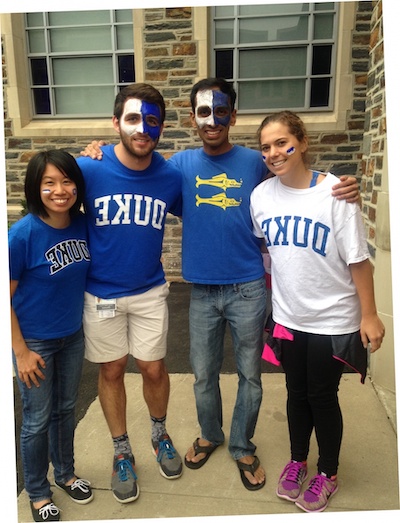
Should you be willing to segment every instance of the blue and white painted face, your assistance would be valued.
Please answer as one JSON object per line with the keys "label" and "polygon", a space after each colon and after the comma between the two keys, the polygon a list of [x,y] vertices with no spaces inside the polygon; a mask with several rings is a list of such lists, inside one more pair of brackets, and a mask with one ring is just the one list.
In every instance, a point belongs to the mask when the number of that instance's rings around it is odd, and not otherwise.
{"label": "blue and white painted face", "polygon": [[208,89],[210,90],[203,90],[198,92],[196,96],[195,119],[199,128],[202,128],[207,125],[212,126],[216,126],[221,125],[225,127],[229,125],[232,113],[231,112],[230,103],[228,95],[218,90]]}
{"label": "blue and white painted face", "polygon": [[120,127],[122,131],[131,136],[137,133],[144,134],[148,134],[151,139],[155,141],[161,136],[161,111],[158,105],[134,98],[129,98],[125,103],[123,115],[120,120]]}

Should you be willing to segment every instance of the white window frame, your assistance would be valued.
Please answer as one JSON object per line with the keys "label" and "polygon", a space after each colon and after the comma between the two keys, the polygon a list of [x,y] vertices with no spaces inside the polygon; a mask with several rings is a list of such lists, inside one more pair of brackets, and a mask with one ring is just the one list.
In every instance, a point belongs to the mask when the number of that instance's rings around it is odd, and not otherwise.
{"label": "white window frame", "polygon": [[[233,12],[225,15],[217,15],[215,6],[211,8],[212,29],[211,34],[210,58],[212,70],[216,71],[216,54],[222,50],[228,50],[232,52],[232,77],[228,79],[232,81],[238,95],[237,108],[239,114],[246,114],[257,113],[261,111],[253,108],[244,108],[239,105],[241,85],[246,83],[250,85],[255,81],[268,82],[280,81],[284,87],[286,81],[302,81],[304,86],[304,103],[300,106],[265,107],[265,111],[275,111],[287,109],[305,112],[330,111],[333,107],[336,67],[336,55],[337,23],[340,6],[338,2],[332,2],[335,7],[324,10],[333,14],[333,25],[331,37],[317,40],[312,38],[314,31],[314,25],[316,17],[324,13],[323,7],[325,3],[318,3],[323,9],[315,10],[315,2],[308,2],[309,10],[305,11],[292,10],[284,4],[278,4],[280,12],[272,15],[260,14],[244,14],[240,11],[241,5],[232,5]],[[304,50],[306,54],[306,70],[300,75],[293,76],[259,77],[249,77],[243,78],[239,76],[241,54],[247,51],[268,50],[282,50],[291,48],[297,50]],[[303,18],[307,17],[307,35],[305,39],[299,40],[282,40],[271,42],[241,43],[240,30],[241,21],[251,20],[280,18],[286,16]],[[322,75],[316,75],[312,73],[312,52],[314,46],[331,46],[331,65],[330,72]],[[327,105],[316,107],[310,105],[311,100],[312,82],[320,77],[329,80],[329,97]],[[216,23],[226,20],[232,23],[232,42],[221,44],[216,44]]]}
{"label": "white window frame", "polygon": [[[85,113],[69,114],[63,114],[57,110],[57,90],[61,88],[84,88],[84,85],[68,83],[64,86],[56,82],[53,68],[56,60],[65,59],[89,59],[93,57],[104,57],[111,58],[113,80],[107,83],[95,84],[89,88],[106,87],[113,90],[113,101],[121,85],[118,76],[118,58],[125,55],[134,55],[134,49],[118,49],[117,34],[118,28],[127,24],[116,20],[115,10],[100,10],[108,12],[108,20],[90,25],[70,24],[55,25],[51,23],[51,12],[39,12],[41,23],[37,26],[28,24],[28,14],[24,14],[25,22],[25,30],[27,45],[27,57],[29,66],[31,99],[32,110],[36,119],[72,118],[92,118],[105,117],[110,113],[105,106],[96,114]],[[110,48],[106,51],[56,51],[52,49],[51,37],[52,31],[77,29],[82,32],[87,27],[105,27],[110,38]],[[45,60],[47,75],[47,83],[42,85],[34,84],[31,62],[38,59]],[[39,90],[46,91],[49,97],[50,113],[44,113],[36,112],[34,93]],[[44,49],[35,52],[29,49],[30,36],[39,31],[43,38]]]}
{"label": "white window frame", "polygon": [[[3,87],[6,92],[8,117],[12,122],[13,134],[22,138],[26,137],[67,138],[79,136],[83,137],[96,135],[106,139],[115,138],[115,131],[112,125],[112,107],[108,118],[76,118],[62,119],[58,118],[48,119],[34,119],[30,99],[30,79],[27,58],[27,51],[25,35],[24,13],[1,13],[0,18],[1,30],[4,41],[4,52],[6,56],[7,70],[7,84]],[[140,58],[143,56],[142,33],[144,22],[142,10],[132,9],[134,32],[135,66],[136,82],[142,82],[144,78],[144,61]]]}

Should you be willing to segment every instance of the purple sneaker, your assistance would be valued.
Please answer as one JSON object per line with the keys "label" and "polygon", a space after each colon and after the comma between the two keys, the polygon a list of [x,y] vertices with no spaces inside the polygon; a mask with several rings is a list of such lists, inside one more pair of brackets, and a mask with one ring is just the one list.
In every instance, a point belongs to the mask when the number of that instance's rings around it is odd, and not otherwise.
{"label": "purple sneaker", "polygon": [[336,493],[338,489],[338,486],[336,476],[334,479],[330,478],[323,474],[318,474],[312,478],[307,488],[302,495],[301,494],[295,503],[299,508],[307,512],[322,512],[327,507],[330,497]]}
{"label": "purple sneaker", "polygon": [[305,462],[290,461],[285,467],[279,479],[276,493],[278,497],[291,501],[296,501],[300,494],[302,485],[307,477],[307,466]]}

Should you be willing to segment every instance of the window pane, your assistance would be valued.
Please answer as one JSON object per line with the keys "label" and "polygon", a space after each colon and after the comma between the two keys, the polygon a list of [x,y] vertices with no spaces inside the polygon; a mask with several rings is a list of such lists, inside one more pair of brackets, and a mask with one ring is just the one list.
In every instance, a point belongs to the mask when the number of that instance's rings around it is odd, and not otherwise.
{"label": "window pane", "polygon": [[48,75],[46,59],[45,58],[31,59],[31,71],[32,81],[33,85],[48,85]]}
{"label": "window pane", "polygon": [[115,10],[115,16],[116,22],[127,22],[132,23],[133,21],[133,14],[131,9],[123,9],[119,10]]}
{"label": "window pane", "polygon": [[331,39],[333,34],[334,16],[333,14],[319,14],[315,16],[314,31],[314,39]]}
{"label": "window pane", "polygon": [[308,16],[286,16],[284,17],[243,19],[239,21],[239,27],[240,43],[261,43],[278,41],[297,40],[307,40],[308,36]]}
{"label": "window pane", "polygon": [[52,64],[54,81],[55,85],[96,84],[114,83],[112,58],[110,57],[66,58],[53,59]]}
{"label": "window pane", "polygon": [[40,88],[38,89],[34,89],[33,92],[34,104],[35,110],[35,114],[46,115],[51,114],[50,100],[49,93],[49,89]]}
{"label": "window pane", "polygon": [[276,77],[284,77],[305,75],[307,70],[307,49],[305,48],[291,48],[247,50],[241,51],[239,57],[239,78],[256,78],[263,77],[267,78]]}
{"label": "window pane", "polygon": [[133,41],[133,32],[132,25],[122,25],[116,27],[117,37],[117,49],[122,50],[133,49],[134,46]]}
{"label": "window pane", "polygon": [[313,46],[313,52],[312,73],[313,75],[330,74],[331,72],[331,65],[332,45],[320,46]]}
{"label": "window pane", "polygon": [[49,24],[53,26],[80,25],[89,25],[99,23],[110,23],[110,11],[106,10],[101,11],[68,11],[52,12],[48,13]]}
{"label": "window pane", "polygon": [[224,45],[233,43],[233,21],[229,20],[224,21],[217,21],[215,24],[215,41],[216,45]]}
{"label": "window pane", "polygon": [[333,10],[334,8],[334,2],[328,2],[324,3],[316,3],[314,6],[316,11],[325,10]]}
{"label": "window pane", "polygon": [[233,50],[229,49],[230,50],[220,50],[216,51],[216,76],[224,78],[229,79],[233,78]]}
{"label": "window pane", "polygon": [[[222,11],[215,7],[212,11],[220,17],[214,17],[214,35],[217,43],[214,48],[215,64],[214,74],[228,78],[234,83],[238,93],[238,109],[246,112],[274,109],[283,109],[289,106],[294,110],[310,110],[310,106],[324,108],[329,107],[333,100],[332,94],[334,82],[332,61],[335,53],[337,31],[336,16],[339,5],[335,2],[301,3],[296,2],[280,4],[265,2],[256,5],[243,2],[237,6],[222,19]],[[227,37],[227,26],[231,32],[232,36]]]}
{"label": "window pane", "polygon": [[310,107],[327,107],[329,104],[330,80],[330,78],[320,78],[316,79],[311,79],[311,86]]}
{"label": "window pane", "polygon": [[26,19],[27,21],[27,27],[42,27],[43,25],[43,13],[27,13]]}
{"label": "window pane", "polygon": [[309,9],[309,4],[307,3],[302,4],[297,3],[293,4],[289,4],[281,5],[283,4],[261,5],[243,5],[239,6],[239,15],[253,15],[262,14],[268,15],[286,13],[298,13],[310,10]]}
{"label": "window pane", "polygon": [[215,9],[215,15],[216,17],[227,16],[232,16],[234,13],[234,6],[216,6]]}
{"label": "window pane", "polygon": [[276,81],[266,81],[244,82],[239,84],[238,93],[238,104],[241,109],[265,110],[265,108],[272,109],[283,109],[300,107],[304,107],[305,91],[305,84],[304,80]]}
{"label": "window pane", "polygon": [[28,45],[30,53],[40,53],[42,54],[46,52],[46,47],[45,43],[44,30],[30,30],[28,33]]}
{"label": "window pane", "polygon": [[91,86],[86,88],[80,87],[55,88],[56,113],[60,115],[71,115],[112,114],[115,95],[113,86],[107,87],[95,87]]}
{"label": "window pane", "polygon": [[84,31],[80,28],[50,29],[50,38],[51,52],[57,52],[98,51],[111,50],[111,36],[109,27],[87,27]]}
{"label": "window pane", "polygon": [[124,55],[118,57],[119,79],[119,83],[131,83],[135,82],[134,67],[134,59],[133,55]]}
{"label": "window pane", "polygon": [[[119,87],[135,81],[133,46],[133,23],[132,8],[119,10],[79,11],[67,11],[26,14],[26,35],[31,82],[30,86],[32,94],[33,111],[36,116],[69,117],[107,116],[112,110],[115,94]],[[104,100],[109,101],[109,108],[104,107]]]}

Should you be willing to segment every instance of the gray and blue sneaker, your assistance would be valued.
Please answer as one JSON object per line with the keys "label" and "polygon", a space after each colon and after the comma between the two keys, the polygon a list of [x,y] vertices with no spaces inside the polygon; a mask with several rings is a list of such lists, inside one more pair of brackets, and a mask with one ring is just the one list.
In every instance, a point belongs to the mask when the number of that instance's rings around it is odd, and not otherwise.
{"label": "gray and blue sneaker", "polygon": [[168,435],[169,434],[165,434],[160,437],[158,442],[154,441],[152,442],[153,448],[153,452],[156,457],[159,464],[159,471],[162,476],[167,479],[178,479],[182,474],[183,467],[181,458],[173,445],[172,441]]}
{"label": "gray and blue sneaker", "polygon": [[112,491],[116,500],[122,503],[128,503],[136,500],[139,495],[139,487],[137,483],[137,477],[133,467],[135,463],[134,458],[124,453],[114,457],[113,470],[111,484]]}

